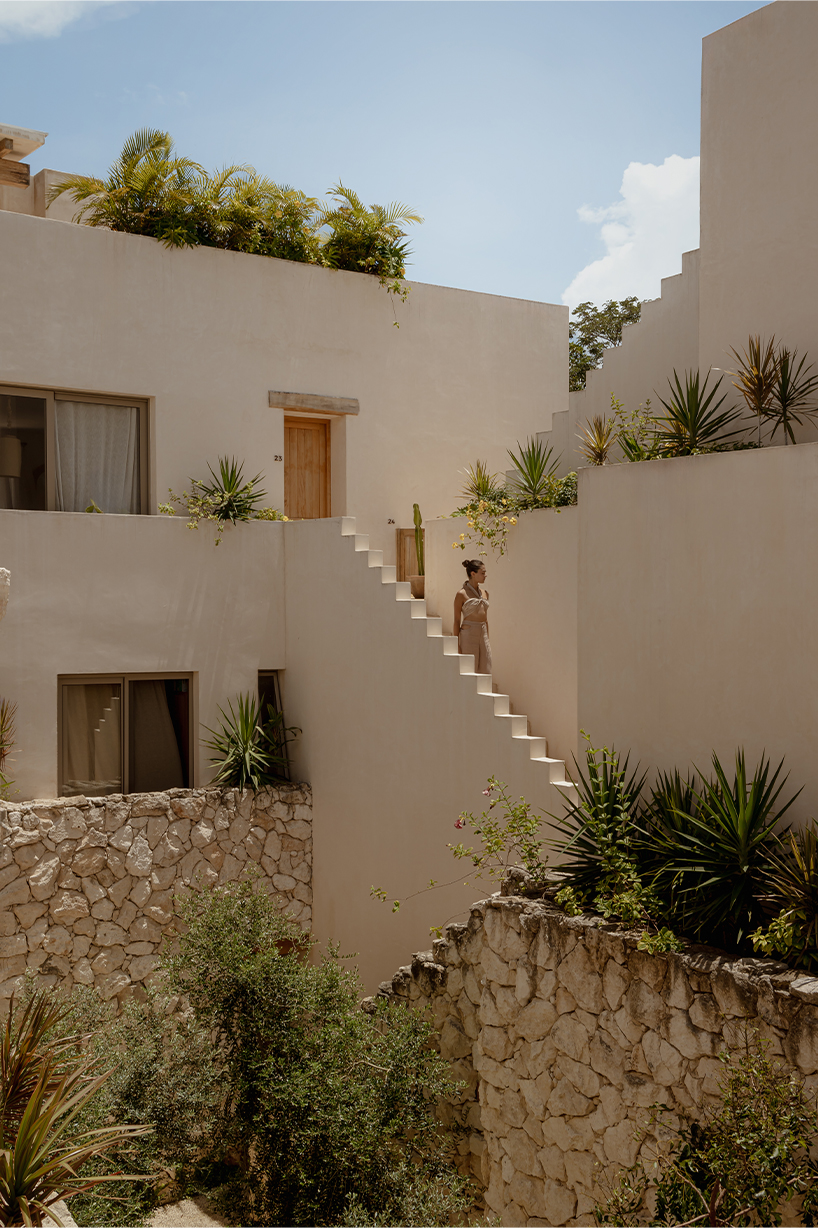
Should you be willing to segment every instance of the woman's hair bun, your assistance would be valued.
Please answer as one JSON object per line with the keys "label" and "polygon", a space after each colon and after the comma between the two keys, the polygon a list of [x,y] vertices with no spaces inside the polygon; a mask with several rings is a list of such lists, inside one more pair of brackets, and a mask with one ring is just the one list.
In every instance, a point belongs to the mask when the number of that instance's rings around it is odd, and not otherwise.
{"label": "woman's hair bun", "polygon": [[480,561],[476,560],[463,560],[462,565],[466,570],[468,576],[480,570],[482,565]]}

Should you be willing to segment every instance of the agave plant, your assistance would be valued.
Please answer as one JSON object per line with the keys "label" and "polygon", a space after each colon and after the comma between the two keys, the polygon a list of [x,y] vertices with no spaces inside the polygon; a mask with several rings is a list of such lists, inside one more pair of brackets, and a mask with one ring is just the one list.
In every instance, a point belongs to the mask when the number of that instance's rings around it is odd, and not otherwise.
{"label": "agave plant", "polygon": [[255,696],[249,694],[238,694],[235,711],[232,701],[228,701],[229,714],[219,707],[221,722],[219,730],[204,727],[212,737],[203,744],[215,752],[209,761],[217,767],[212,782],[235,788],[257,791],[287,778],[288,767],[287,746],[299,729],[284,726],[283,715],[268,705],[266,714],[261,713]]}
{"label": "agave plant", "polygon": [[566,878],[572,887],[584,896],[617,885],[611,881],[625,871],[634,869],[639,860],[640,829],[638,825],[639,799],[646,775],[638,767],[630,771],[628,755],[623,761],[614,747],[595,749],[589,745],[586,750],[584,768],[574,759],[577,770],[577,798],[569,803],[563,816],[550,815],[551,822],[559,834],[551,847],[560,854]]}
{"label": "agave plant", "polygon": [[607,462],[609,452],[616,439],[616,423],[604,415],[596,415],[591,419],[587,420],[581,434],[576,437],[580,440],[579,454],[591,465],[602,466]]}
{"label": "agave plant", "polygon": [[540,439],[529,437],[524,446],[517,442],[517,453],[507,450],[515,470],[511,482],[515,493],[521,498],[535,504],[544,500],[548,495],[555,473],[559,466],[560,458],[552,461],[553,448],[545,446]]}
{"label": "agave plant", "polygon": [[739,946],[763,918],[760,900],[767,889],[772,860],[782,847],[776,828],[798,794],[781,804],[779,799],[788,777],[781,778],[783,760],[773,772],[768,758],[763,755],[749,778],[742,749],[736,752],[735,775],[731,781],[715,752],[712,757],[715,778],[709,779],[699,772],[700,788],[684,788],[684,800],[679,802],[679,790],[671,789],[666,795],[666,805],[653,807],[652,858],[660,866],[653,880],[662,898],[673,901],[680,926],[691,935]]}
{"label": "agave plant", "polygon": [[699,372],[685,371],[683,383],[674,369],[673,381],[669,380],[670,394],[669,400],[660,399],[666,415],[657,419],[657,441],[661,452],[668,456],[685,456],[739,434],[740,430],[728,431],[725,429],[741,416],[738,410],[719,411],[727,397],[726,393],[715,402],[723,377],[719,378],[708,393],[709,371],[702,385]]}
{"label": "agave plant", "polygon": [[496,501],[502,494],[503,487],[497,474],[492,474],[484,461],[478,459],[473,466],[468,466],[464,471],[465,480],[460,494],[470,502],[484,501],[489,502]]}
{"label": "agave plant", "polygon": [[336,202],[333,207],[319,206],[318,213],[320,225],[328,231],[320,250],[321,261],[328,267],[378,275],[383,280],[404,278],[406,257],[411,253],[406,242],[405,224],[422,223],[424,219],[410,207],[394,202],[387,206],[374,205],[368,208],[356,193],[339,182],[328,195]]}
{"label": "agave plant", "polygon": [[783,429],[785,445],[795,441],[792,423],[800,425],[805,421],[813,421],[818,413],[818,373],[812,375],[814,364],[810,364],[805,368],[806,354],[797,361],[799,351],[782,346],[777,354],[777,375],[769,404],[762,412],[764,417],[773,423],[770,438],[774,438],[779,429]]}
{"label": "agave plant", "polygon": [[208,465],[212,480],[208,482],[197,479],[191,479],[194,489],[209,502],[215,519],[233,524],[252,519],[257,506],[266,495],[266,491],[256,488],[263,475],[258,474],[247,482],[244,478],[243,464],[238,464],[235,458],[219,457],[219,474],[215,473],[212,466]]}
{"label": "agave plant", "polygon": [[17,708],[17,704],[5,698],[0,697],[0,788],[8,788],[12,782],[7,776],[5,770],[6,760],[15,742],[15,720]]}
{"label": "agave plant", "polygon": [[110,1076],[111,1071],[100,1073],[97,1062],[83,1054],[79,1037],[59,1034],[68,1010],[63,1004],[53,1004],[42,993],[34,995],[20,1013],[12,1002],[0,1045],[0,1224],[41,1226],[46,1215],[62,1225],[53,1203],[114,1180],[143,1180],[138,1174],[83,1175],[81,1170],[87,1163],[150,1131],[149,1126],[115,1125],[88,1130],[76,1129],[75,1119]]}
{"label": "agave plant", "polygon": [[779,381],[780,369],[779,358],[776,352],[774,336],[765,344],[759,335],[750,335],[746,351],[740,352],[731,347],[730,352],[737,362],[737,370],[729,373],[734,376],[733,385],[741,394],[750,413],[756,415],[758,422],[758,442],[761,443],[761,420],[766,417],[772,402],[776,385]]}

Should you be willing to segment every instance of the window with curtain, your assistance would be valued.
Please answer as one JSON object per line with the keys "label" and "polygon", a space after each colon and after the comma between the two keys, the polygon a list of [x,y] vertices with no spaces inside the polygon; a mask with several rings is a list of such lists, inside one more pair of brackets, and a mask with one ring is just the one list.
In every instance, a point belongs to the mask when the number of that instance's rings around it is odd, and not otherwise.
{"label": "window with curtain", "polygon": [[103,796],[123,792],[151,792],[189,786],[191,780],[190,717],[190,678],[155,678],[123,675],[115,680],[60,679],[60,735],[61,755],[60,788],[62,796]]}
{"label": "window with curtain", "polygon": [[84,511],[94,503],[103,512],[123,514],[139,513],[139,407],[57,400],[55,404],[55,477],[57,510]]}
{"label": "window with curtain", "polygon": [[148,514],[148,458],[149,424],[148,403],[144,400],[88,393],[75,395],[62,391],[1,385],[0,390],[0,509],[84,512],[96,506],[102,512],[118,514]]}

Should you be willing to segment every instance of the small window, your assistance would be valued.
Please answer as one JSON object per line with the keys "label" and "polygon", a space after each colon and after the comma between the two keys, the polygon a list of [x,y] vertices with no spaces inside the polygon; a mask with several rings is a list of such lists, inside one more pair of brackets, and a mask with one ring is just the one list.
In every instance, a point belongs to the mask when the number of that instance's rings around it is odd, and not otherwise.
{"label": "small window", "polygon": [[[270,707],[278,715],[283,712],[279,671],[275,670],[258,670],[258,694],[260,717],[266,721]],[[282,752],[287,764],[284,773],[286,779],[290,780],[288,746],[286,740],[282,739],[281,746]]]}
{"label": "small window", "polygon": [[33,393],[22,389],[0,389],[0,508],[83,512],[95,506],[105,513],[134,514],[147,511],[147,406],[145,402],[50,391]]}
{"label": "small window", "polygon": [[59,768],[60,794],[66,796],[98,797],[123,792],[153,792],[176,787],[190,787],[192,780],[191,676],[163,676],[127,675],[119,676],[60,678],[59,683],[60,761]]}

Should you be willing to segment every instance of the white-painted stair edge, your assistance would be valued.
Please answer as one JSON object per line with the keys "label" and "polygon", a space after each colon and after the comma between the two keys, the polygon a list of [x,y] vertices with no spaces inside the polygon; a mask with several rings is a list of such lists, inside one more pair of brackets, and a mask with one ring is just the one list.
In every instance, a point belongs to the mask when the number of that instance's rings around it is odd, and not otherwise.
{"label": "white-painted stair edge", "polygon": [[543,764],[548,774],[548,782],[565,794],[567,802],[576,798],[576,787],[567,777],[565,761],[548,757],[546,737],[529,735],[529,724],[527,716],[511,712],[511,697],[493,692],[491,675],[476,673],[473,655],[460,653],[457,638],[443,634],[441,617],[427,615],[425,599],[412,598],[410,583],[396,580],[396,566],[383,564],[383,550],[369,550],[369,536],[356,531],[355,517],[341,517],[341,536],[353,539],[356,554],[365,554],[368,569],[380,570],[381,584],[394,586],[394,599],[400,603],[407,603],[411,620],[422,625],[427,638],[441,641],[444,657],[456,657],[460,675],[475,680],[477,696],[493,700],[493,717],[498,723],[498,732],[505,729],[514,742],[526,747],[530,760]]}

